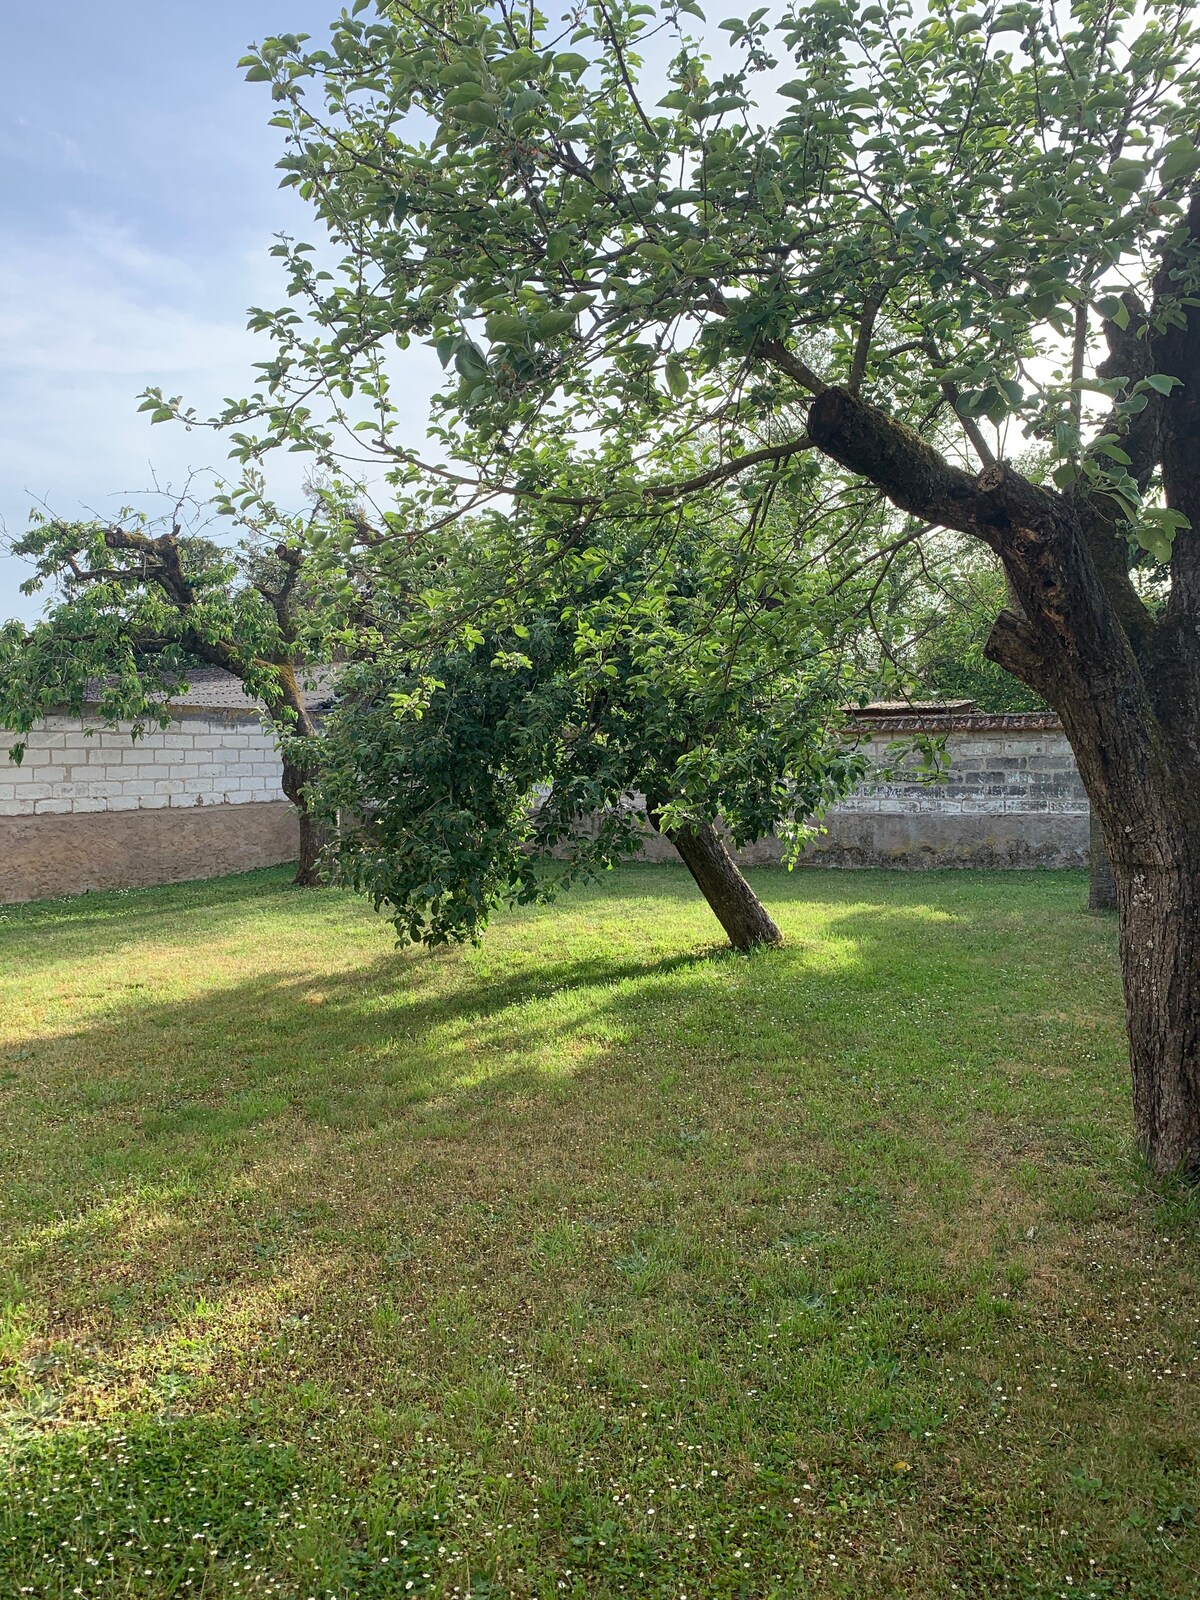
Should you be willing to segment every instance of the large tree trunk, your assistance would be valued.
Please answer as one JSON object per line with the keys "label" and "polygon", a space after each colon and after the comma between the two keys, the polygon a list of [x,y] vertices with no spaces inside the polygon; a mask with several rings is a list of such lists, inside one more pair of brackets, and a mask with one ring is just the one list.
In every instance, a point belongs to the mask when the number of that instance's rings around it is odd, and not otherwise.
{"label": "large tree trunk", "polygon": [[647,809],[650,821],[674,846],[735,949],[744,952],[760,947],[778,947],[784,942],[781,932],[743,875],[719,831],[709,823],[676,829],[661,828],[656,809],[652,807]]}
{"label": "large tree trunk", "polygon": [[299,856],[296,875],[293,881],[295,885],[303,887],[320,887],[323,882],[320,871],[321,857],[324,845],[324,831],[314,822],[306,808],[300,806],[298,810],[299,832]]}
{"label": "large tree trunk", "polygon": [[309,810],[305,788],[307,775],[303,765],[289,757],[285,757],[283,763],[282,785],[284,792],[297,810],[299,826],[299,858],[294,884],[303,887],[319,887],[322,883],[320,868],[321,856],[325,841],[324,832],[314,821]]}
{"label": "large tree trunk", "polygon": [[1089,846],[1089,909],[1096,911],[1117,909],[1117,896],[1115,878],[1101,823],[1094,807],[1090,813]]}
{"label": "large tree trunk", "polygon": [[1121,925],[1121,954],[1130,1047],[1135,1125],[1146,1156],[1155,1173],[1200,1178],[1200,863],[1179,859],[1153,871],[1116,861],[1114,865]]}
{"label": "large tree trunk", "polygon": [[[1200,1179],[1200,467],[1200,315],[1192,311],[1186,337],[1197,346],[1187,360],[1160,349],[1150,370],[1180,374],[1187,405],[1176,417],[1155,418],[1142,434],[1124,433],[1123,442],[1135,464],[1161,459],[1170,504],[1189,517],[1192,530],[1175,538],[1170,601],[1163,615],[1151,614],[1129,576],[1126,537],[1104,496],[1055,494],[996,461],[974,476],[946,462],[927,442],[842,390],[826,390],[810,408],[809,435],[828,455],[882,487],[900,508],[982,540],[1001,558],[1020,608],[1000,613],[985,653],[1045,697],[1061,716],[1093,808],[1098,813],[1115,876],[1137,1139],[1153,1172]],[[1200,240],[1200,201],[1194,229]]]}
{"label": "large tree trunk", "polygon": [[[1178,676],[1166,686],[1148,671],[1122,679],[1119,634],[1106,643],[1101,626],[1090,637],[1073,617],[1085,652],[1111,664],[1107,673],[1094,667],[1084,678],[1073,662],[1045,664],[1038,680],[1061,715],[1098,823],[1115,882],[1136,1136],[1149,1165],[1156,1174],[1200,1178],[1200,768],[1187,726],[1173,725],[1172,710],[1188,698]],[[1009,666],[1024,659],[1007,651],[1012,624],[1002,620],[988,645],[989,654]]]}

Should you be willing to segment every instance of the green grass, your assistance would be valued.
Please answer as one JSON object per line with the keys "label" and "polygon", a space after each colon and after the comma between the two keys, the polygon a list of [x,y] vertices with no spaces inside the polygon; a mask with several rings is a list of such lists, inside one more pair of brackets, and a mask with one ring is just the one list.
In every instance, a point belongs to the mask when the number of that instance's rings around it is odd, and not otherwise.
{"label": "green grass", "polygon": [[1194,1596],[1200,1589],[1200,1410],[1196,1211],[1187,1199],[1148,1190],[1132,1151],[1113,924],[1083,912],[1084,880],[1071,874],[758,874],[789,946],[748,960],[718,952],[714,924],[681,871],[631,867],[551,911],[505,916],[480,951],[396,953],[389,929],[349,895],[291,891],[280,873],[0,912],[0,1596],[152,1597],[635,1596],[660,1600],[788,1597]]}

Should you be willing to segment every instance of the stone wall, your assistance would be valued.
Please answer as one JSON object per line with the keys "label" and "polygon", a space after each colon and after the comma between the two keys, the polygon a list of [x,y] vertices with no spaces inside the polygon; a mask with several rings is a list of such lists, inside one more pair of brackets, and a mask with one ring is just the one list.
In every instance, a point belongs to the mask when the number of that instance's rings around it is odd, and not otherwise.
{"label": "stone wall", "polygon": [[[881,867],[911,870],[952,867],[997,868],[1086,867],[1088,860],[1089,806],[1069,745],[1056,716],[1040,714],[892,717],[863,723],[863,747],[876,771],[895,766],[894,742],[922,732],[944,740],[950,766],[941,781],[929,781],[909,762],[910,775],[869,779],[824,817],[824,831],[804,854],[800,865],[850,868]],[[747,865],[777,863],[781,853],[777,841],[767,839],[739,853]],[[644,851],[647,860],[678,860],[671,846],[651,836]]]}
{"label": "stone wall", "polygon": [[287,800],[200,806],[0,818],[0,903],[14,903],[101,890],[143,887],[208,878],[296,860],[298,853],[298,824],[295,810]]}
{"label": "stone wall", "polygon": [[134,741],[127,726],[113,730],[78,718],[51,717],[27,736],[25,757],[19,767],[3,758],[16,737],[0,731],[0,818],[6,817],[142,810],[217,804],[260,803],[284,799],[280,783],[281,763],[272,738],[254,714],[213,710],[182,712],[166,730],[150,729]]}
{"label": "stone wall", "polygon": [[[20,768],[3,760],[12,738],[0,732],[0,902],[215,876],[296,858],[297,819],[281,793],[279,757],[270,734],[251,710],[181,709],[168,729],[150,731],[140,739],[75,718],[52,717],[31,736]],[[942,781],[930,782],[914,771],[870,779],[825,817],[824,831],[805,853],[801,865],[914,869],[945,867],[993,868],[1087,866],[1089,809],[1066,738],[1054,716],[934,716],[863,721],[860,738],[876,771],[896,765],[891,743],[919,732],[944,738],[951,765]],[[741,852],[746,865],[779,862],[779,843],[768,839]],[[679,861],[669,843],[648,834],[644,859]]]}
{"label": "stone wall", "polygon": [[806,863],[831,866],[964,867],[997,868],[1086,866],[1088,859],[1089,805],[1070,747],[1056,716],[1039,715],[896,717],[867,727],[866,751],[876,769],[889,766],[888,745],[917,731],[944,738],[950,767],[941,781],[929,782],[916,773],[909,779],[886,779],[865,783],[827,816],[825,833],[806,854]]}
{"label": "stone wall", "polygon": [[0,903],[209,877],[294,860],[298,852],[298,822],[281,789],[281,763],[272,738],[252,710],[181,709],[169,728],[149,730],[134,742],[128,728],[113,730],[80,718],[51,717],[30,734],[20,767],[5,759],[15,737],[0,731]]}

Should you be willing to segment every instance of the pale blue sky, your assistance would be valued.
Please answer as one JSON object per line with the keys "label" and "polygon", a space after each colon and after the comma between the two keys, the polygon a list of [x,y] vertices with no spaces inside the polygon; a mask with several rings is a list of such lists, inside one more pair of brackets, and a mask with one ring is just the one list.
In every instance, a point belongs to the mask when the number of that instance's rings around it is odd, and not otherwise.
{"label": "pale blue sky", "polygon": [[[278,231],[314,240],[318,228],[295,192],[277,187],[282,133],[267,126],[271,108],[266,86],[246,83],[236,64],[251,42],[278,31],[324,35],[343,0],[0,0],[0,58],[7,68],[0,114],[0,530],[11,538],[24,530],[31,504],[42,503],[58,516],[114,515],[155,481],[179,489],[191,470],[231,471],[221,438],[171,425],[152,426],[137,411],[139,393],[154,384],[210,415],[225,395],[246,393],[251,365],[269,350],[245,331],[245,308],[284,299],[283,273],[268,252]],[[414,349],[405,355],[404,394],[414,444],[423,445],[428,403],[439,370],[431,352]],[[44,597],[24,598],[17,588],[29,569],[0,551],[0,617],[37,615]],[[272,490],[298,498],[303,458],[290,456],[273,466]],[[660,80],[674,44],[664,37],[648,51],[651,77]],[[716,69],[731,54],[726,35],[711,25],[706,33]],[[713,16],[741,9],[728,1]]]}
{"label": "pale blue sky", "polygon": [[[7,0],[0,8],[0,56],[6,64],[0,133],[0,516],[9,536],[22,531],[31,501],[44,500],[57,514],[78,515],[83,506],[110,513],[158,476],[177,485],[192,467],[223,467],[226,449],[218,439],[165,425],[153,429],[137,411],[137,394],[150,383],[187,396],[202,412],[226,394],[245,392],[248,364],[266,354],[244,331],[246,306],[284,298],[278,265],[267,256],[274,233],[285,229],[310,238],[315,231],[295,193],[276,188],[281,133],[266,126],[271,106],[264,86],[245,83],[235,64],[250,42],[278,31],[324,33],[338,0]],[[32,616],[40,604],[17,593],[24,570],[10,558],[0,561],[0,616]]]}

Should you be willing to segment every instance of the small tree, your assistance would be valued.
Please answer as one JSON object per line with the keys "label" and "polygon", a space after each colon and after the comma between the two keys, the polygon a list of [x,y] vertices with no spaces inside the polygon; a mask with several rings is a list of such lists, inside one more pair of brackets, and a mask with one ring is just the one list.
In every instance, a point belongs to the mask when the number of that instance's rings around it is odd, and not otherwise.
{"label": "small tree", "polygon": [[[983,543],[1002,563],[1015,602],[999,613],[987,653],[1059,711],[1104,832],[1116,876],[1137,1134],[1155,1170],[1200,1172],[1200,197],[1200,69],[1189,0],[1076,0],[1053,5],[1026,0],[930,0],[923,8],[811,0],[728,20],[733,65],[715,77],[694,29],[695,0],[600,0],[557,23],[509,0],[455,0],[415,8],[396,0],[357,0],[319,50],[297,36],[273,38],[246,60],[250,77],[269,81],[290,146],[283,166],[346,252],[341,272],[286,244],[295,304],[254,318],[280,345],[258,391],[228,409],[247,460],[281,442],[335,455],[348,395],[370,402],[360,439],[409,479],[422,471],[394,430],[386,351],[428,340],[450,369],[439,420],[452,466],[430,462],[428,503],[489,498],[658,509],[697,490],[671,471],[672,441],[716,428],[719,472],[761,498],[806,448],[880,489],[901,511]],[[1156,613],[1130,574],[1130,547],[1147,549],[1169,577],[1169,600]],[[751,97],[784,54],[791,60],[773,120],[763,121]],[[748,438],[799,408],[807,426],[758,454]],[[673,49],[666,84],[651,88],[638,55],[652,39]],[[1040,444],[1045,471],[1021,472],[1006,459],[1005,435]]]}
{"label": "small tree", "polygon": [[[317,643],[317,622],[305,576],[305,552],[294,535],[269,547],[255,540],[233,553],[186,529],[177,515],[157,528],[145,516],[125,513],[117,523],[70,522],[38,514],[11,549],[34,565],[34,574],[22,587],[27,594],[52,584],[56,595],[45,616],[28,629],[13,621],[0,628],[0,727],[24,736],[48,713],[92,711],[110,726],[131,722],[135,738],[147,724],[166,726],[171,717],[165,702],[188,691],[188,672],[198,666],[219,667],[240,681],[249,697],[260,699],[281,746],[283,789],[300,817],[300,855],[296,883],[309,886],[318,883],[319,836],[308,805],[311,747],[318,730],[306,703],[301,681]],[[25,749],[22,738],[9,754],[19,762]]]}
{"label": "small tree", "polygon": [[735,597],[729,581],[745,574],[747,551],[712,527],[679,530],[668,557],[635,528],[596,530],[584,553],[555,552],[517,608],[501,597],[504,574],[491,570],[485,531],[468,526],[433,565],[454,575],[454,597],[481,596],[490,615],[455,629],[454,641],[419,650],[410,643],[448,630],[431,627],[429,586],[415,628],[409,616],[382,627],[371,658],[343,671],[322,747],[314,795],[346,879],[389,909],[401,937],[433,944],[478,937],[495,905],[541,901],[641,850],[646,822],[672,842],[736,950],[781,943],[780,931],[739,870],[730,848],[778,832],[798,851],[815,817],[861,775],[863,762],[843,733],[852,683],[847,660],[827,642],[832,610],[826,584],[791,573],[778,526],[759,529],[756,556],[771,554],[770,579]]}

